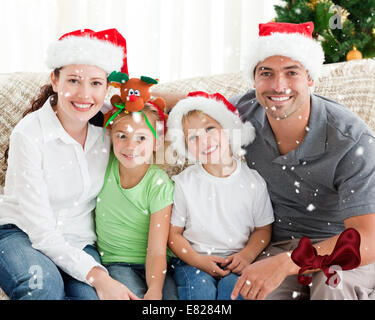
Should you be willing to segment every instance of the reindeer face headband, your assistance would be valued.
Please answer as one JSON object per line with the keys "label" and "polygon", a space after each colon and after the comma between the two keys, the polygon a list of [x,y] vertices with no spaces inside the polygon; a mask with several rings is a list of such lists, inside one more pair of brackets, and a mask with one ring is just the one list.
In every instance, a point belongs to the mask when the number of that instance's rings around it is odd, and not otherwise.
{"label": "reindeer face headband", "polygon": [[159,80],[148,77],[142,76],[139,78],[133,78],[129,79],[128,74],[114,71],[109,75],[108,80],[112,86],[120,89],[120,95],[115,95],[110,99],[113,109],[104,115],[104,122],[105,124],[104,129],[122,112],[128,113],[131,112],[140,112],[144,115],[146,123],[156,138],[158,139],[157,133],[150,123],[146,115],[143,110],[145,103],[149,103],[155,106],[158,111],[160,119],[162,120],[165,127],[166,116],[163,111],[165,107],[165,101],[161,98],[157,98],[154,100],[150,100],[151,94],[149,90],[151,86],[158,83]]}

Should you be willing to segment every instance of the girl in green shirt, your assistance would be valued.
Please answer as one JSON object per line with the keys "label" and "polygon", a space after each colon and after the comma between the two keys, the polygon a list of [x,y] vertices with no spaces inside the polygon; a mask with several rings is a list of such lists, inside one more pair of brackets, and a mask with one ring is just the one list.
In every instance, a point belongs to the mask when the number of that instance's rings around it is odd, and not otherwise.
{"label": "girl in green shirt", "polygon": [[149,299],[177,299],[177,290],[173,279],[167,271],[170,251],[166,251],[171,211],[173,200],[173,183],[165,172],[153,163],[154,153],[163,143],[163,130],[157,130],[157,124],[161,124],[160,113],[154,105],[146,103],[142,112],[130,112],[122,111],[112,122],[111,137],[113,146],[106,172],[104,185],[97,199],[96,216],[96,228],[98,239],[98,246],[102,261],[111,276],[125,285],[140,298]]}

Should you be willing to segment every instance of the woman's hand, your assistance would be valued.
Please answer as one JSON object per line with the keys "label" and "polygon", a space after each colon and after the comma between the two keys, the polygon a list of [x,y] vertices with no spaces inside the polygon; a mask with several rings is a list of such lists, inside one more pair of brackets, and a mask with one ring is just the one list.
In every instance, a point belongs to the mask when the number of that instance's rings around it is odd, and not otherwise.
{"label": "woman's hand", "polygon": [[93,267],[87,275],[87,279],[92,285],[95,289],[100,300],[142,300],[132,292],[124,285],[118,281],[110,277],[107,272],[102,269],[98,267]]}

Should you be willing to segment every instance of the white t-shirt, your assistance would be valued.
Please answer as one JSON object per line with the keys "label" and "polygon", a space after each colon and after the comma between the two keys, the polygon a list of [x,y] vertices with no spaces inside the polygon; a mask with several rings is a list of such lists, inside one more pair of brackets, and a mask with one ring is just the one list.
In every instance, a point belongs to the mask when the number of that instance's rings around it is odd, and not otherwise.
{"label": "white t-shirt", "polygon": [[273,211],[265,181],[255,170],[249,169],[245,163],[237,160],[237,168],[230,176],[222,178],[213,176],[204,169],[201,164],[196,164],[187,168],[178,175],[171,177],[175,181],[174,202],[171,220],[172,225],[185,228],[183,235],[190,243],[193,249],[200,254],[210,254],[225,257],[240,251],[245,247],[254,228],[271,224],[274,220]]}
{"label": "white t-shirt", "polygon": [[28,234],[33,247],[41,251],[64,271],[80,281],[86,281],[85,277],[92,267],[100,265],[88,254],[82,250],[86,245],[95,243],[96,239],[93,216],[93,211],[96,205],[96,198],[103,184],[106,167],[110,152],[110,139],[106,134],[103,141],[103,129],[89,124],[84,148],[65,131],[47,99],[47,101],[42,108],[26,116],[15,126],[10,137],[10,146],[4,193],[0,198],[0,225],[9,224],[14,224]]}

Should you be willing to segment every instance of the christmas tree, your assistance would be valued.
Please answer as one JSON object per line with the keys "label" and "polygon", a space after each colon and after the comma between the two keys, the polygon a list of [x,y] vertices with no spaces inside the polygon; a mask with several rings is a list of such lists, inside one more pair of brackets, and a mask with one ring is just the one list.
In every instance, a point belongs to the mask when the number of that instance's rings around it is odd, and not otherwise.
{"label": "christmas tree", "polygon": [[371,58],[375,57],[375,0],[282,0],[286,4],[274,6],[277,14],[275,21],[278,22],[301,23],[309,21],[314,21],[314,38],[321,41],[323,49],[325,53],[325,63],[329,63],[345,61],[348,52],[356,48],[361,52],[364,58]]}

